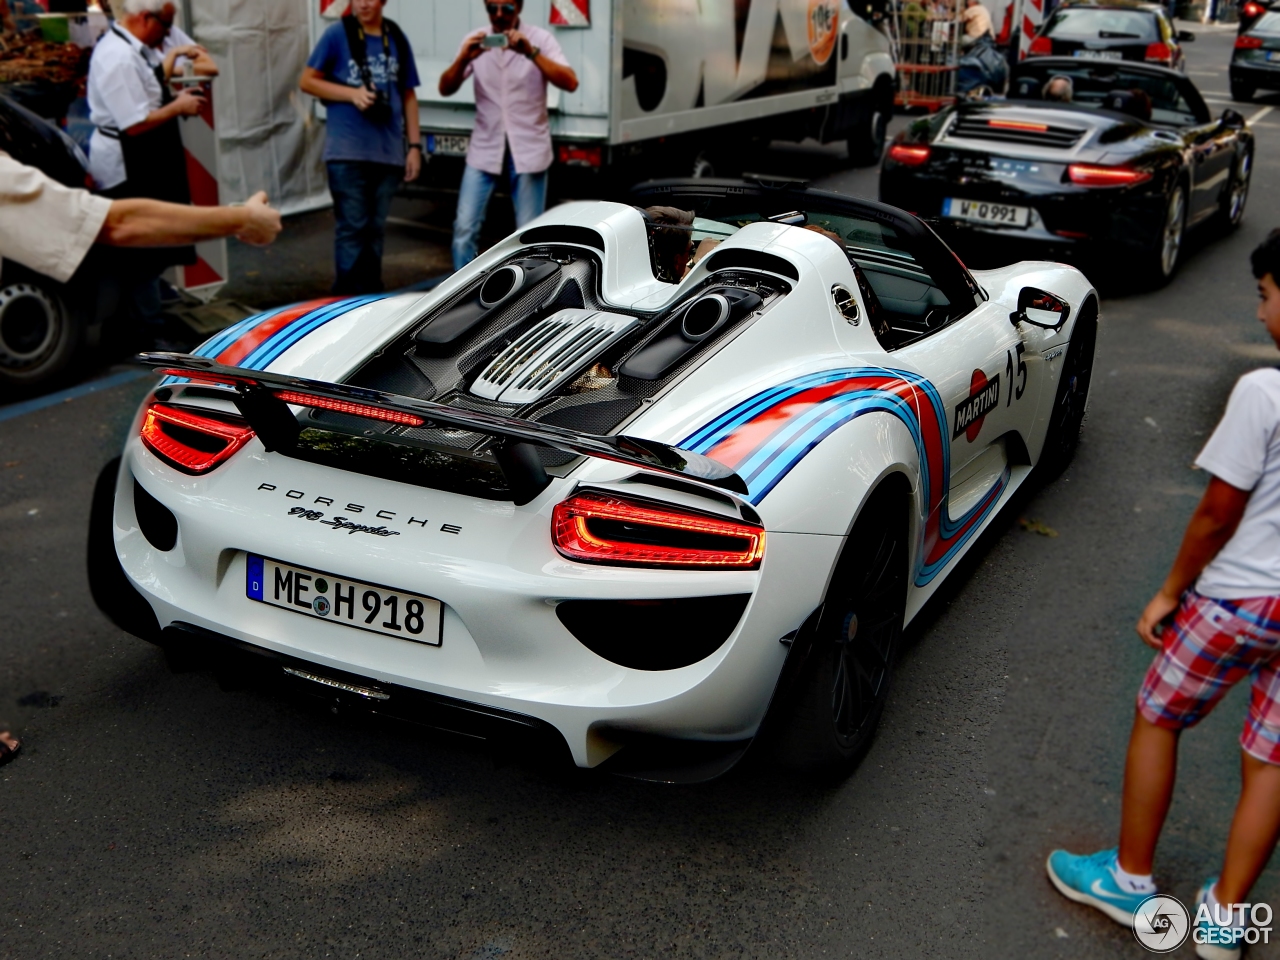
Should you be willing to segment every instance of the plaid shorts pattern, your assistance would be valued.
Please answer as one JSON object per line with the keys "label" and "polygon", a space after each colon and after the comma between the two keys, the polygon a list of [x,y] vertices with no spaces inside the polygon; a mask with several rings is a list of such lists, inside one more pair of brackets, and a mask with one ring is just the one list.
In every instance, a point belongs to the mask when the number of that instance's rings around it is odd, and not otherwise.
{"label": "plaid shorts pattern", "polygon": [[1138,696],[1138,709],[1149,722],[1175,731],[1193,726],[1206,716],[1235,684],[1247,676],[1252,676],[1249,713],[1241,737],[1241,747],[1252,756],[1267,763],[1280,765],[1280,597],[1263,597],[1233,601],[1212,599],[1188,590],[1171,626],[1164,631],[1164,646],[1151,665]]}

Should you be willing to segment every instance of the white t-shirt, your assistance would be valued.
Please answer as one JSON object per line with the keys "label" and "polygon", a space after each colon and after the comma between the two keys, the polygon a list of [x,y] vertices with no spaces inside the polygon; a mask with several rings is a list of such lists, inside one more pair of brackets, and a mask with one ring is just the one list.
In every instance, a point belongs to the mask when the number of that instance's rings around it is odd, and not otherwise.
{"label": "white t-shirt", "polygon": [[[176,26],[171,29],[158,51],[145,45],[117,22],[98,42],[91,57],[88,81],[88,98],[91,122],[97,127],[90,141],[89,156],[89,171],[99,190],[109,190],[125,182],[126,172],[123,151],[119,140],[103,134],[101,128],[122,132],[146,120],[147,116],[163,104],[163,92],[154,70],[162,65],[165,53],[176,46],[191,45],[194,41]],[[178,69],[184,64],[185,58],[177,60]]]}
{"label": "white t-shirt", "polygon": [[1280,596],[1280,369],[1264,368],[1245,375],[1236,383],[1223,417],[1195,464],[1235,488],[1252,491],[1237,531],[1201,575],[1196,588],[1199,593],[1212,598],[1234,600],[1266,596]]}

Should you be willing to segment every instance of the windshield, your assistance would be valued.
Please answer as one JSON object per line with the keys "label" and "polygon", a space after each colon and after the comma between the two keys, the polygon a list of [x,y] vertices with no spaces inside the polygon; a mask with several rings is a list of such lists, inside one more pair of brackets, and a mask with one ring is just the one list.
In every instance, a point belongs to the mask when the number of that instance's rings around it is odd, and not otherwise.
{"label": "windshield", "polygon": [[1074,106],[1092,109],[1118,109],[1140,120],[1177,127],[1209,122],[1208,108],[1189,81],[1177,76],[1131,71],[1118,66],[1089,64],[1057,64],[1039,65],[1033,62],[1020,65],[1010,86],[1009,98],[1017,100],[1042,100],[1045,86],[1057,76],[1070,79],[1072,87],[1071,102]]}
{"label": "windshield", "polygon": [[1268,12],[1261,17],[1247,32],[1251,35],[1275,35],[1280,34],[1280,13],[1272,12]]}
{"label": "windshield", "polygon": [[1068,37],[1114,39],[1129,39],[1153,42],[1160,41],[1155,14],[1142,11],[1080,8],[1067,8],[1059,10],[1054,14],[1044,32],[1055,37]]}
{"label": "windshield", "polygon": [[831,239],[856,260],[867,259],[910,266],[916,261],[892,226],[871,220],[814,211],[794,210],[771,215],[759,212],[682,210],[674,207],[655,206],[644,209],[648,230],[655,277],[667,282],[678,283],[701,260],[727,239],[749,224],[760,222],[775,222],[818,233]]}

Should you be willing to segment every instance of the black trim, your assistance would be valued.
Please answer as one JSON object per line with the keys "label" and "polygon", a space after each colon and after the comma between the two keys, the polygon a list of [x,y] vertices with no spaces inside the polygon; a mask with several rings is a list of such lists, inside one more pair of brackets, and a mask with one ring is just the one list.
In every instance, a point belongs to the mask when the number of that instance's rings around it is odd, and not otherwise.
{"label": "black trim", "polygon": [[117,480],[121,467],[121,458],[117,457],[105,466],[98,477],[93,496],[87,546],[87,573],[92,596],[99,609],[120,629],[147,642],[158,643],[160,634],[158,621],[150,605],[135,588],[123,570],[116,550],[114,534],[114,520]]}
{"label": "black trim", "polygon": [[558,243],[567,243],[587,246],[602,251],[606,249],[602,235],[594,229],[569,225],[546,225],[528,230],[520,235],[520,242],[527,245]]}
{"label": "black trim", "polygon": [[[188,623],[177,622],[165,628],[161,636],[165,647],[175,647],[198,663],[233,673],[234,678],[266,680],[345,709],[371,713],[481,740],[518,745],[547,759],[572,765],[571,752],[557,728],[534,717],[456,699],[327,667],[260,647]],[[372,699],[285,673],[286,667],[349,686],[373,690],[387,696],[385,700]]]}
{"label": "black trim", "polygon": [[800,280],[799,270],[789,261],[776,255],[748,249],[730,249],[713,253],[707,260],[706,265],[709,272],[735,268],[765,271],[778,274],[794,281]]}

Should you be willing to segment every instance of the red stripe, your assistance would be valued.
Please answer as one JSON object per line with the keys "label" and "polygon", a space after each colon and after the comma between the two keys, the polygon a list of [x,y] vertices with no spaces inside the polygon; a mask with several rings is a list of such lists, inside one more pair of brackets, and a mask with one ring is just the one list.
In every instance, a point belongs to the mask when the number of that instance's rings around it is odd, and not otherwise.
{"label": "red stripe", "polygon": [[185,151],[188,178],[192,203],[198,206],[219,206],[219,186],[217,181],[205,167],[189,151]]}
{"label": "red stripe", "polygon": [[204,258],[198,256],[196,265],[184,267],[184,286],[189,289],[222,282],[226,279],[219,275]]}
{"label": "red stripe", "polygon": [[278,331],[315,310],[338,301],[341,297],[331,297],[311,301],[293,306],[256,326],[218,355],[217,362],[231,366],[236,366]]}

